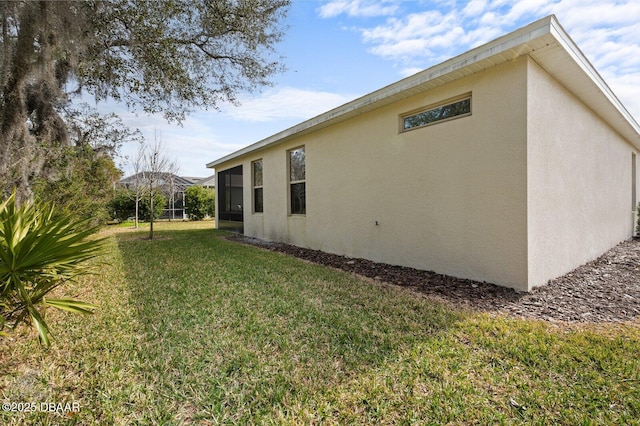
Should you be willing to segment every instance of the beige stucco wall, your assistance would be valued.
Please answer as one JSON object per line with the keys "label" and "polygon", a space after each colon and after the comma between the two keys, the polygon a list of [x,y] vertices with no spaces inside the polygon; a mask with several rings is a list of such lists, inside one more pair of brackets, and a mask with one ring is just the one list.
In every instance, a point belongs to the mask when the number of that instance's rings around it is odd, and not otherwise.
{"label": "beige stucco wall", "polygon": [[[483,280],[527,291],[592,259],[633,234],[632,191],[632,153],[636,153],[636,199],[640,202],[640,153],[529,58],[524,57],[343,122],[252,153],[218,166],[219,171],[243,164],[244,191],[244,227],[246,235],[376,261],[432,270],[453,276]],[[472,92],[472,115],[400,134],[399,114]],[[307,215],[288,216],[287,150],[305,145],[306,155]],[[263,161],[264,213],[253,213],[251,163],[259,158]]]}
{"label": "beige stucco wall", "polygon": [[[429,270],[464,278],[471,278],[523,289],[527,288],[527,272],[526,93],[527,60],[522,58],[323,129],[239,158],[244,167],[245,235],[275,240],[329,252]],[[446,100],[472,91],[472,115],[404,133],[399,133],[399,114]],[[300,217],[287,215],[287,150],[301,145],[306,149],[307,215]],[[264,197],[264,213],[251,213],[251,160],[263,159]],[[218,171],[235,166],[237,162],[218,165]]]}
{"label": "beige stucco wall", "polygon": [[634,148],[617,133],[534,62],[529,60],[528,97],[529,122],[528,127],[528,221],[529,281],[531,287],[545,284],[549,279],[557,277],[598,256],[619,242],[631,237],[633,229],[632,198],[632,155]]}

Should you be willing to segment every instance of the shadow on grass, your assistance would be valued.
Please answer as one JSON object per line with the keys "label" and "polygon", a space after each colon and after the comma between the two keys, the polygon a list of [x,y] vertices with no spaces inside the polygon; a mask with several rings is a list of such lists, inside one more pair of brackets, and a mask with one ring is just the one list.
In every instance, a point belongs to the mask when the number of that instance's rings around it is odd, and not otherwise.
{"label": "shadow on grass", "polygon": [[285,417],[292,413],[309,413],[310,419],[332,409],[326,399],[332,389],[356,386],[357,378],[396,360],[416,347],[440,338],[463,314],[452,311],[449,307],[418,298],[406,291],[365,282],[345,273],[226,240],[223,233],[206,229],[181,231],[159,232],[165,238],[154,241],[139,240],[135,233],[116,236],[123,256],[131,300],[144,331],[138,356],[152,398],[157,401],[156,412],[149,415],[149,421],[194,420],[214,417],[223,421],[255,421],[259,419]]}
{"label": "shadow on grass", "polygon": [[7,360],[0,386],[6,401],[79,401],[80,413],[0,413],[0,423],[9,425],[30,424],[577,424],[637,424],[640,413],[640,381],[637,355],[640,351],[640,329],[637,324],[559,327],[540,321],[522,321],[494,315],[471,313],[429,302],[404,289],[362,281],[340,272],[219,238],[224,235],[199,224],[162,225],[158,241],[142,240],[136,232],[121,232],[109,239],[110,253],[102,274],[77,284],[83,299],[102,305],[94,316],[72,316],[64,321],[64,336],[45,352],[32,340],[1,346],[0,360]]}

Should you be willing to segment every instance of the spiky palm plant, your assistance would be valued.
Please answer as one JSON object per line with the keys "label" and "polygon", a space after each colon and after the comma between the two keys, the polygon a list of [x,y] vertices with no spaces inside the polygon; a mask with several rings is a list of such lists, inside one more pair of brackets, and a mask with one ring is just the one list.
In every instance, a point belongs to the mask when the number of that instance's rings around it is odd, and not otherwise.
{"label": "spiky palm plant", "polygon": [[54,204],[30,201],[17,205],[15,193],[0,204],[0,329],[6,326],[14,328],[22,322],[29,323],[37,330],[41,344],[50,345],[50,331],[45,319],[45,309],[49,306],[77,313],[90,313],[96,306],[68,298],[56,299],[47,297],[50,292],[64,283],[91,272],[90,266],[87,261],[100,255],[104,251],[103,239],[88,239],[97,229],[87,227],[85,222],[74,220],[72,216],[62,215],[54,216]]}

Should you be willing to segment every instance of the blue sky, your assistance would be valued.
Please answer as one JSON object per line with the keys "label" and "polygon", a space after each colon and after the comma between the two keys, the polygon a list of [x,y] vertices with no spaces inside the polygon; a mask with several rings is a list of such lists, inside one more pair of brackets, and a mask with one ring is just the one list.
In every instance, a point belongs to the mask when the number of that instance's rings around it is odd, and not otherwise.
{"label": "blue sky", "polygon": [[[550,14],[555,14],[562,25],[636,120],[640,122],[640,0],[527,0],[519,1],[497,0],[370,1],[358,0],[325,1],[293,0],[286,22],[289,27],[284,40],[278,47],[288,71],[274,78],[274,85],[257,94],[240,96],[241,107],[226,106],[220,111],[201,111],[190,115],[181,126],[167,124],[162,117],[130,114],[123,106],[103,105],[100,109],[118,112],[128,126],[140,129],[148,140],[152,141],[156,130],[165,145],[167,155],[175,159],[183,176],[205,176],[213,174],[205,164],[303,121],[466,51]],[[126,145],[121,152],[125,156],[133,153],[136,147]]]}

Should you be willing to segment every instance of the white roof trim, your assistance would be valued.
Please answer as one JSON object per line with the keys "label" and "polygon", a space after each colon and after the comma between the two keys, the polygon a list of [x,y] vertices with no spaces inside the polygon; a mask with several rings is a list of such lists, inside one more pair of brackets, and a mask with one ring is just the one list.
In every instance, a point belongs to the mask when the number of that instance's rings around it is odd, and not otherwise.
{"label": "white roof trim", "polygon": [[[563,72],[551,72],[552,65],[543,60],[539,60],[542,66],[553,75],[571,91],[603,118],[617,131],[636,147],[640,150],[640,125],[620,101],[597,71],[553,15],[549,17],[551,26],[550,31],[560,45],[573,61],[583,71],[582,75],[577,75],[569,69],[565,68]],[[589,84],[600,93],[578,96],[588,90]],[[607,102],[600,102],[599,96],[604,96]],[[590,79],[590,83],[583,82],[585,77]],[[565,63],[555,65],[562,67]]]}
{"label": "white roof trim", "polygon": [[[207,168],[212,168],[252,152],[284,142],[292,137],[325,127],[408,97],[420,91],[427,90],[450,82],[524,55],[529,55],[562,84],[608,122],[617,131],[640,150],[640,126],[622,104],[556,19],[554,15],[550,15],[515,31],[446,61],[303,122],[207,164]],[[560,47],[561,56],[559,61],[557,54],[551,60],[548,52]],[[583,72],[576,72],[576,67]]]}

